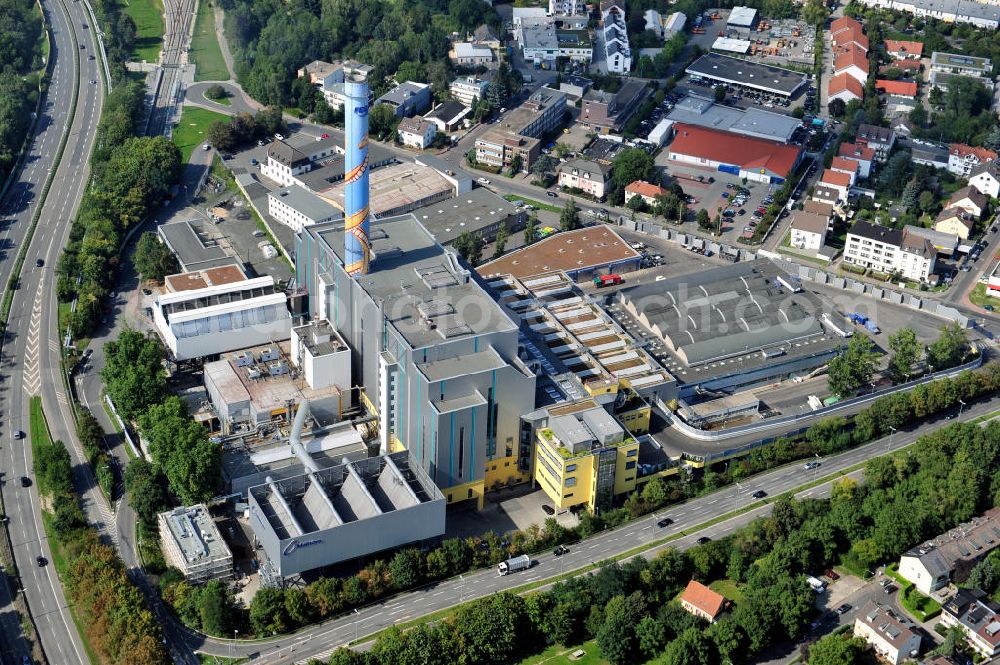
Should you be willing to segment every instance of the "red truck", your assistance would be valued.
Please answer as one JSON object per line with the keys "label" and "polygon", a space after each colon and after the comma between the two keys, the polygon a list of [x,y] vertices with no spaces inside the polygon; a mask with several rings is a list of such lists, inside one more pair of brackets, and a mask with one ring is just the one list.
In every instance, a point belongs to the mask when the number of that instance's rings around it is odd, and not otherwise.
{"label": "red truck", "polygon": [[608,274],[606,275],[601,275],[594,277],[593,282],[597,288],[622,284],[624,280],[622,276],[618,274]]}

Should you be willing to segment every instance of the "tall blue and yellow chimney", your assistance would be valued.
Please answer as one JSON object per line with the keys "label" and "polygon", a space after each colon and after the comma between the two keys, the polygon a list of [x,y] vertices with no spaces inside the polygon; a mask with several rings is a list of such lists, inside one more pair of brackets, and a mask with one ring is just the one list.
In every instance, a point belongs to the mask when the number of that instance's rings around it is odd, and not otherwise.
{"label": "tall blue and yellow chimney", "polygon": [[346,101],[345,114],[345,268],[348,274],[354,277],[367,274],[370,260],[369,209],[368,120],[369,88],[366,81],[348,80],[345,84]]}

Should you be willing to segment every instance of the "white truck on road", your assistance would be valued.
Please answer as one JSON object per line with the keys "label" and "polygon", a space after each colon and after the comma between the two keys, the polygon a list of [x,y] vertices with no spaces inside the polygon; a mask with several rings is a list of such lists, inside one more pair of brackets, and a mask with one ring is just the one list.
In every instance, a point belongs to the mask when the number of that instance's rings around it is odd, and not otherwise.
{"label": "white truck on road", "polygon": [[502,576],[530,568],[532,563],[530,557],[527,555],[522,555],[508,559],[498,564],[498,574]]}

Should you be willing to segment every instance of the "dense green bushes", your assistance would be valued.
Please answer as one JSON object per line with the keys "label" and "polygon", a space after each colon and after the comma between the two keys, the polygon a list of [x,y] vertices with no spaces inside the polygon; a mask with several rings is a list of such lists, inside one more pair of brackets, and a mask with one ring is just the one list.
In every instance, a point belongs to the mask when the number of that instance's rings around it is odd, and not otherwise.
{"label": "dense green bushes", "polygon": [[30,0],[0,0],[0,85],[0,185],[5,181],[16,161],[27,134],[38,98],[39,81],[35,73],[43,67],[42,56],[39,46],[43,31],[42,22],[34,2]]}

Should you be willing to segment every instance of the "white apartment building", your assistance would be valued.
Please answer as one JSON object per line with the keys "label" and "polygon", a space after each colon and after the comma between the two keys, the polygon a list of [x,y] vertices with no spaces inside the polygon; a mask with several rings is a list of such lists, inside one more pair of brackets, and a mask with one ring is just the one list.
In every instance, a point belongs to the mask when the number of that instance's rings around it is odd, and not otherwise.
{"label": "white apartment building", "polygon": [[617,4],[612,3],[602,7],[602,15],[604,23],[603,34],[605,45],[605,63],[608,72],[626,75],[630,72],[632,64],[632,57],[628,38],[624,7]]}
{"label": "white apartment building", "polygon": [[985,659],[990,659],[1000,653],[1000,616],[997,612],[997,606],[982,590],[961,588],[942,605],[941,622],[944,626],[959,628],[968,645]]}
{"label": "white apartment building", "polygon": [[993,198],[1000,198],[1000,162],[994,161],[981,164],[973,169],[970,173],[969,181],[969,185],[974,187],[980,192]]}
{"label": "white apartment building", "polygon": [[297,233],[301,232],[302,228],[309,225],[331,221],[341,218],[342,214],[339,210],[323,199],[298,185],[292,185],[285,188],[268,193],[268,213],[270,217],[292,229]]}
{"label": "white apartment building", "polygon": [[879,657],[892,665],[896,665],[914,658],[919,654],[921,638],[913,629],[913,625],[909,620],[897,615],[893,610],[870,601],[861,611],[855,620],[853,635],[864,639]]}
{"label": "white apartment building", "polygon": [[793,215],[790,227],[791,231],[790,242],[791,247],[802,250],[813,251],[819,251],[825,243],[829,222],[829,216],[803,210],[798,210]]}
{"label": "white apartment building", "polygon": [[558,183],[560,187],[576,188],[597,199],[603,199],[606,193],[608,179],[610,172],[610,168],[599,163],[581,159],[573,159],[561,164],[559,168]]}
{"label": "white apartment building", "polygon": [[902,230],[888,228],[858,220],[848,231],[844,252],[844,261],[857,266],[889,274],[898,274],[907,279],[918,281],[928,281],[935,268],[937,251],[927,239]]}
{"label": "white apartment building", "polygon": [[485,96],[489,81],[472,76],[466,76],[457,78],[449,84],[449,91],[452,97],[466,106],[472,106],[473,101],[477,99],[482,100]]}
{"label": "white apartment building", "polygon": [[293,147],[284,141],[278,140],[274,141],[268,145],[266,161],[260,165],[261,174],[284,187],[292,185],[296,176],[311,171],[314,162],[340,154],[338,148],[343,144],[342,138],[327,138],[298,147]]}
{"label": "white apartment building", "polygon": [[949,150],[948,171],[960,177],[968,177],[974,169],[985,163],[995,161],[998,153],[981,147],[970,146],[963,144],[951,144]]}
{"label": "white apartment building", "polygon": [[892,9],[909,13],[919,16],[926,16],[952,23],[969,23],[985,29],[997,29],[1000,25],[1000,9],[997,5],[971,0],[860,0],[863,5]]}

